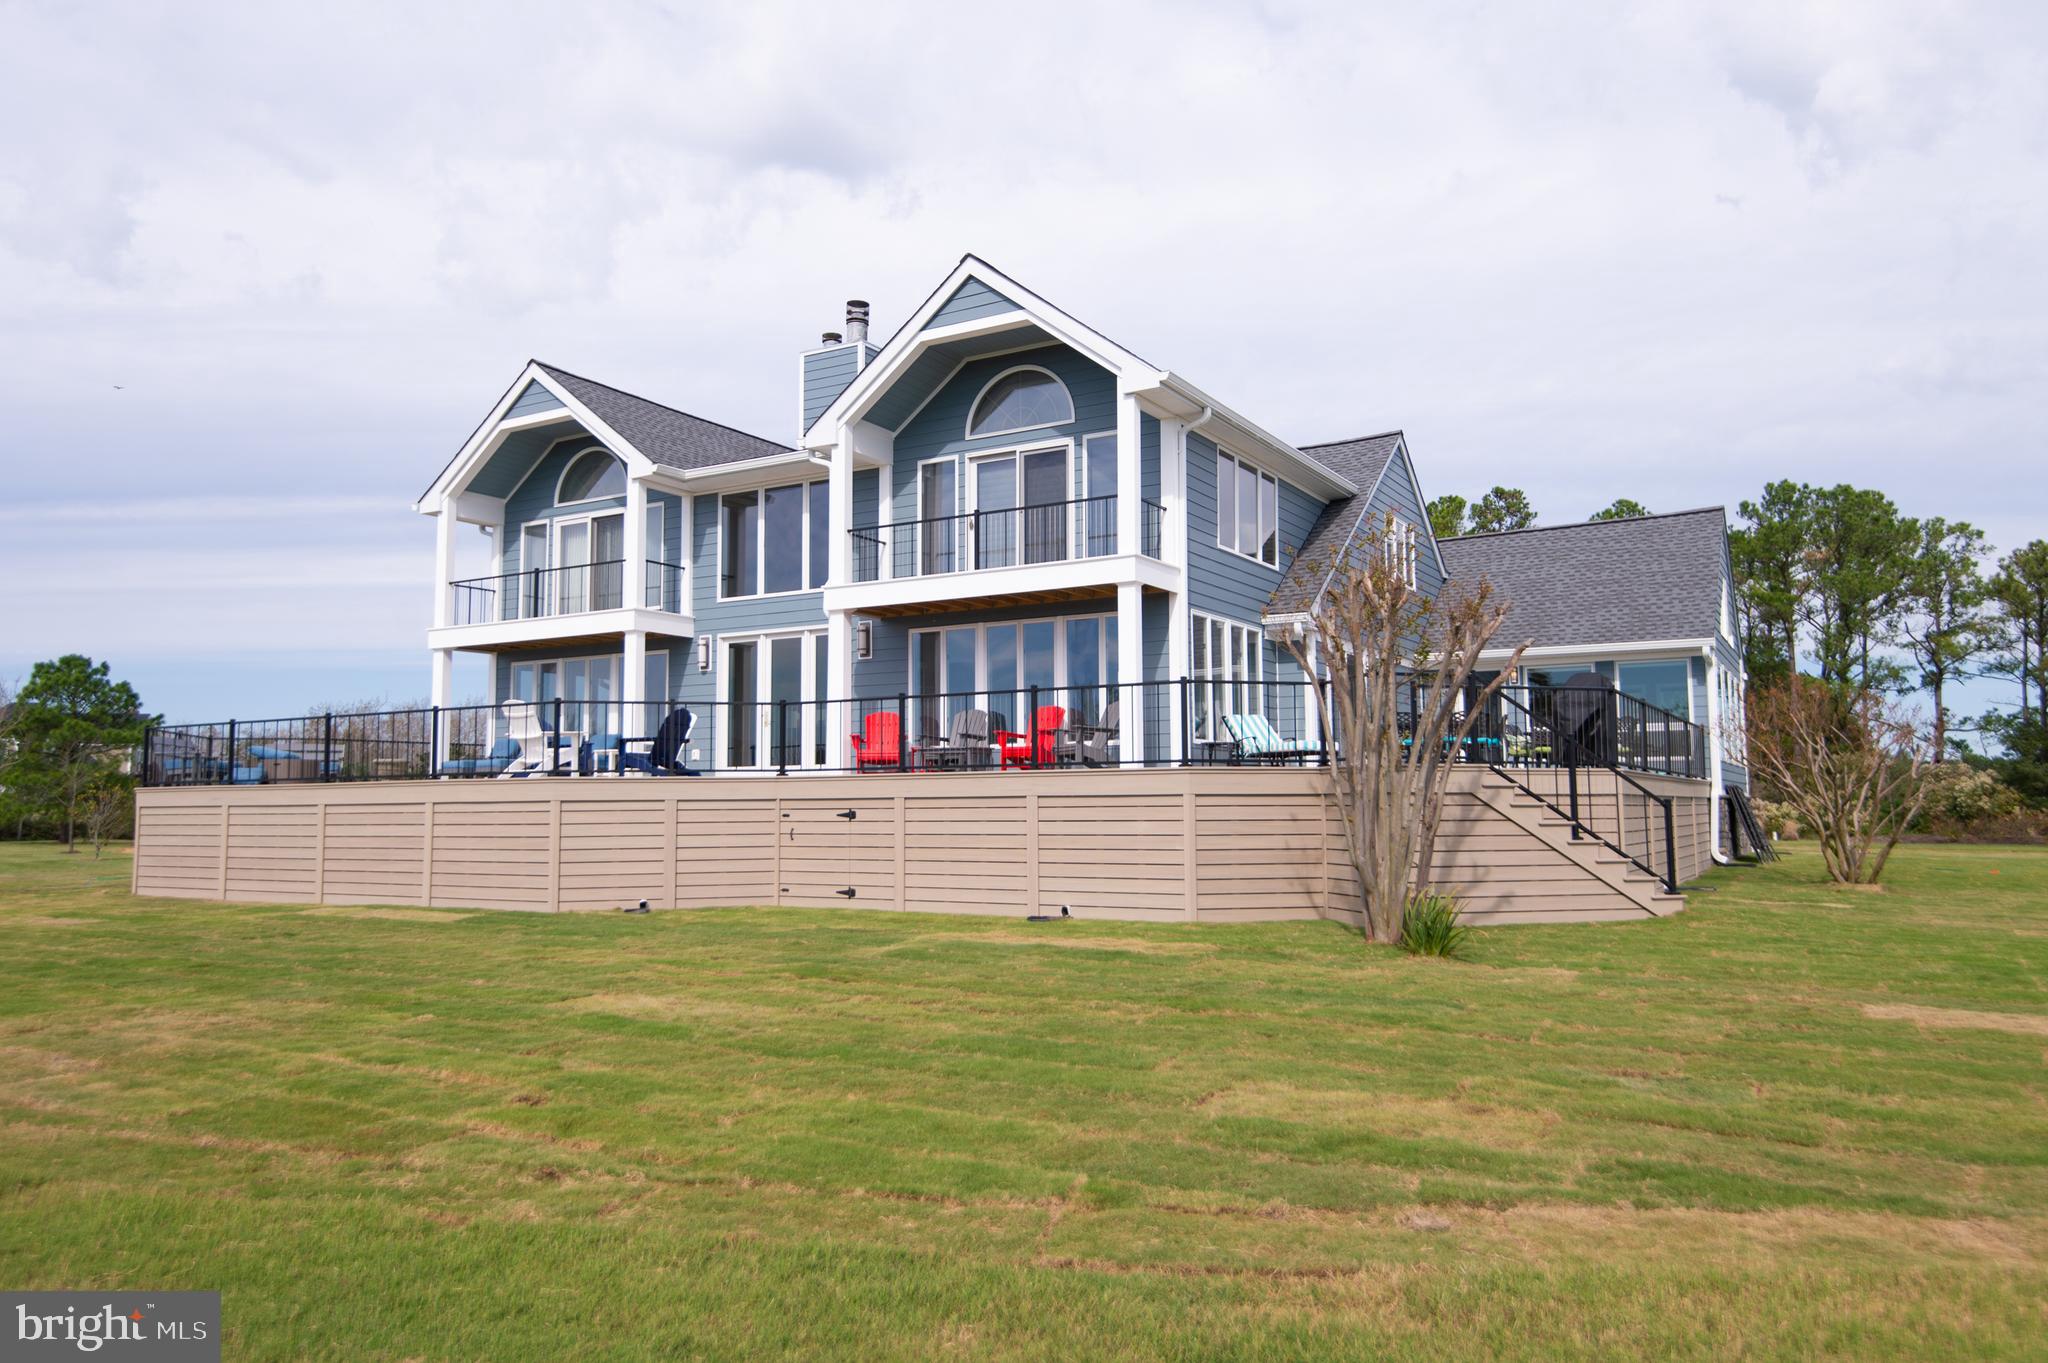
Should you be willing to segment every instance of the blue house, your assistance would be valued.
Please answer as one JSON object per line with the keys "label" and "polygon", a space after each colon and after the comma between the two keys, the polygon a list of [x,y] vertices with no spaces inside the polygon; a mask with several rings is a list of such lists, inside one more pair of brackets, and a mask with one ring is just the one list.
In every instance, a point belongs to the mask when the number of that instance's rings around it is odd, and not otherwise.
{"label": "blue house", "polygon": [[[1434,594],[1449,575],[1401,432],[1297,446],[1178,373],[1139,355],[978,258],[966,256],[879,346],[868,335],[868,304],[849,303],[845,328],[799,356],[794,440],[752,436],[538,361],[528,364],[417,505],[439,523],[433,703],[447,706],[455,652],[488,656],[492,701],[556,702],[582,740],[646,733],[672,705],[693,710],[688,765],[715,772],[904,769],[957,752],[962,722],[991,761],[1049,762],[1056,728],[1066,757],[1095,725],[1095,755],[1125,766],[1200,761],[1270,745],[1316,747],[1316,698],[1286,641],[1302,639],[1329,565],[1391,519],[1417,588]],[[1475,540],[1457,541],[1468,567],[1482,564],[1544,628],[1533,662],[1624,662],[1623,691],[1650,675],[1642,628],[1591,599],[1558,595],[1545,547],[1580,558],[1579,540],[1553,530],[1506,557]],[[1689,615],[1677,689],[1646,681],[1702,721],[1740,665],[1727,632],[1693,626]],[[462,523],[490,537],[493,572],[459,580],[451,571]],[[1628,546],[1609,567],[1661,552],[1638,530],[1594,530]],[[1699,577],[1698,553],[1665,564],[1666,576]],[[1691,595],[1727,590],[1715,571]]]}

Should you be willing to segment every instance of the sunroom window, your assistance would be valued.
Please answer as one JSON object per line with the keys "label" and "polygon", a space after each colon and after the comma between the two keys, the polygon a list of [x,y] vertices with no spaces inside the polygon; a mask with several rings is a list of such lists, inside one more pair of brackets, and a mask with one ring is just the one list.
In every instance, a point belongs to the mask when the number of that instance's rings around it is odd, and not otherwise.
{"label": "sunroom window", "polygon": [[993,435],[1074,421],[1074,406],[1064,383],[1044,369],[1022,368],[1001,375],[983,391],[973,410],[966,433],[970,437]]}

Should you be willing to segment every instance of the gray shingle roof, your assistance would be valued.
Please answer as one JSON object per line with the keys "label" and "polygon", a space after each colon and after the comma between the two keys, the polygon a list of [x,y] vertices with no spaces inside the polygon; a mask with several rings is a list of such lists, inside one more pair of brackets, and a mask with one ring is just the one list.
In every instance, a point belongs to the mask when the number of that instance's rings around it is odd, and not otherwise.
{"label": "gray shingle roof", "polygon": [[792,452],[789,446],[755,436],[662,405],[535,360],[537,366],[653,463],[677,469],[694,469]]}
{"label": "gray shingle roof", "polygon": [[1269,614],[1287,614],[1308,611],[1332,567],[1350,543],[1368,509],[1379,482],[1403,438],[1401,431],[1395,431],[1356,439],[1298,447],[1309,459],[1340,475],[1358,489],[1355,495],[1327,504],[1266,607]]}
{"label": "gray shingle roof", "polygon": [[1508,646],[1529,639],[1537,648],[1712,637],[1718,632],[1727,529],[1725,509],[1712,507],[1638,518],[1579,523],[1441,540],[1438,545],[1453,582],[1473,582],[1483,575],[1512,603],[1496,642]]}

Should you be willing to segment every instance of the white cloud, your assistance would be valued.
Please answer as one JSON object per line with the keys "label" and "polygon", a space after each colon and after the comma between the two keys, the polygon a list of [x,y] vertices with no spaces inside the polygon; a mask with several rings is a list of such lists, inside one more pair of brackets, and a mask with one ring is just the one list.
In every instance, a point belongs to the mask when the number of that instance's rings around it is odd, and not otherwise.
{"label": "white cloud", "polygon": [[[1774,476],[1876,484],[1914,511],[1974,518],[2002,545],[2042,534],[2040,384],[2048,364],[2046,11],[2030,5],[1796,4],[1456,8],[1341,4],[1057,6],[1021,11],[880,2],[855,6],[357,6],[346,21],[287,6],[11,6],[1,81],[0,337],[9,406],[0,449],[15,510],[0,513],[0,573],[46,573],[51,502],[290,498],[281,523],[394,568],[428,541],[406,507],[530,354],[749,429],[788,437],[792,356],[858,294],[891,328],[964,250],[978,251],[1138,350],[1301,441],[1406,427],[1432,492],[1519,483],[1554,521],[1629,495],[1659,507],[1735,501]],[[287,567],[301,608],[327,619],[330,642],[359,626],[360,580]],[[124,511],[127,567],[198,549],[182,515]],[[274,599],[215,580],[202,629],[264,634]],[[116,655],[165,631],[115,612],[50,617]],[[237,517],[219,552],[282,538],[261,516]]]}

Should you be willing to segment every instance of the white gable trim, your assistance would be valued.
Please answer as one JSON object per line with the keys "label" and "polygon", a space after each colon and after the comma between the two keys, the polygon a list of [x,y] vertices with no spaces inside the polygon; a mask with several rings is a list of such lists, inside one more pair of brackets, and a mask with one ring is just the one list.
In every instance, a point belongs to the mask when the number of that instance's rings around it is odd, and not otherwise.
{"label": "white gable trim", "polygon": [[424,514],[437,514],[441,501],[461,490],[495,452],[507,434],[564,420],[563,412],[553,410],[510,419],[506,413],[529,384],[537,384],[559,400],[569,416],[626,463],[630,477],[645,478],[658,467],[546,373],[536,362],[530,361],[444,471],[415,504],[415,510]]}
{"label": "white gable trim", "polygon": [[[932,344],[1006,329],[1026,320],[1118,376],[1123,392],[1156,385],[1163,375],[1145,364],[1140,358],[1053,305],[1018,282],[971,255],[964,258],[851,383],[805,432],[831,431],[850,419],[860,417],[910,361]],[[928,322],[970,278],[1009,298],[1018,309],[962,324],[926,330]],[[830,448],[833,439],[813,441],[811,448]]]}

